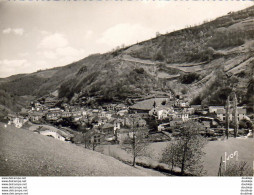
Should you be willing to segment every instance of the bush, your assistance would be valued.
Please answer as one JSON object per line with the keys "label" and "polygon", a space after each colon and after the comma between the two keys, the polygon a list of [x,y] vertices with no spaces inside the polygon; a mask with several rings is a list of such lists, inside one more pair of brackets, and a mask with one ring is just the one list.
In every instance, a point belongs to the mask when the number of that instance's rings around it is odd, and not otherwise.
{"label": "bush", "polygon": [[225,29],[218,32],[216,32],[211,40],[209,40],[208,45],[209,46],[213,47],[215,49],[221,49],[230,47],[239,46],[243,44],[244,44],[246,37],[245,32],[240,30],[235,31],[229,31],[226,29]]}
{"label": "bush", "polygon": [[239,161],[241,162],[229,163],[227,166],[227,170],[222,172],[222,176],[253,176],[253,172],[251,167],[247,165],[247,162],[243,161]]}
{"label": "bush", "polygon": [[157,54],[156,52],[154,59],[157,61],[164,61],[165,59],[165,58],[162,53],[163,52],[158,52]]}
{"label": "bush", "polygon": [[143,68],[138,68],[134,69],[135,72],[139,74],[144,74],[144,72],[145,72]]}
{"label": "bush", "polygon": [[199,96],[196,97],[192,100],[190,104],[193,105],[201,105],[202,101],[201,97]]}
{"label": "bush", "polygon": [[199,74],[195,73],[189,73],[181,75],[180,80],[182,84],[190,84],[197,80],[199,80],[200,76]]}

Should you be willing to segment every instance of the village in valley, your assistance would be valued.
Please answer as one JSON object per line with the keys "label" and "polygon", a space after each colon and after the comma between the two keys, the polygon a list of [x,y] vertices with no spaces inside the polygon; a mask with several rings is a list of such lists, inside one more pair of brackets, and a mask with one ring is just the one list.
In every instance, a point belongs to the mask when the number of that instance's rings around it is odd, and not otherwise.
{"label": "village in valley", "polygon": [[[105,1],[98,4],[94,1],[85,3],[80,1],[71,5],[71,10],[66,3],[42,2],[43,6],[36,2],[26,2],[17,2],[19,6],[7,2],[3,6],[1,27],[0,86],[0,176],[86,176],[174,176],[234,176],[246,177],[254,175],[254,135],[254,6],[246,1],[217,3],[211,1],[182,5],[183,2],[164,2],[158,6],[156,1],[132,3],[128,1],[117,4]],[[172,182],[165,183],[160,180],[152,182],[155,193],[165,187],[171,192]],[[104,192],[112,193],[115,185],[110,181],[107,189],[102,188]],[[135,185],[130,184],[129,189],[139,188],[141,183],[134,181]],[[206,188],[202,184],[195,182],[201,190]],[[209,182],[209,187],[214,186],[219,187]],[[36,182],[44,188],[44,184]]]}
{"label": "village in valley", "polygon": [[[145,98],[131,101],[134,104],[126,103],[106,103],[100,106],[85,106],[86,102],[69,104],[59,99],[53,94],[46,96],[31,102],[27,108],[23,108],[20,113],[15,114],[10,114],[6,117],[8,120],[8,125],[13,125],[18,128],[22,128],[63,141],[74,143],[79,145],[83,145],[87,148],[95,149],[97,145],[120,144],[129,136],[133,128],[139,129],[146,133],[145,140],[148,142],[160,142],[174,140],[179,134],[181,125],[187,121],[194,121],[200,123],[204,129],[199,133],[210,141],[225,139],[226,136],[233,137],[236,129],[237,128],[237,136],[253,137],[251,126],[252,121],[247,114],[246,107],[233,107],[234,101],[228,101],[229,105],[221,106],[212,106],[190,105],[189,101],[185,96],[168,94],[160,97]],[[234,125],[235,116],[237,116],[237,127]],[[228,127],[227,124],[227,115],[228,117]]]}

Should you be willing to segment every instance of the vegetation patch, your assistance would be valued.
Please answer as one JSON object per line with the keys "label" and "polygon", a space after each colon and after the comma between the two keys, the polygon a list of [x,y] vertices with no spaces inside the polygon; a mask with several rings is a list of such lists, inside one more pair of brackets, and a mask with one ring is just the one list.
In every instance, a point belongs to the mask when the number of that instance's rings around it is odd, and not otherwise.
{"label": "vegetation patch", "polygon": [[198,73],[192,72],[194,73],[190,73],[182,74],[179,79],[181,80],[179,81],[183,84],[190,84],[196,81],[200,80],[200,75]]}

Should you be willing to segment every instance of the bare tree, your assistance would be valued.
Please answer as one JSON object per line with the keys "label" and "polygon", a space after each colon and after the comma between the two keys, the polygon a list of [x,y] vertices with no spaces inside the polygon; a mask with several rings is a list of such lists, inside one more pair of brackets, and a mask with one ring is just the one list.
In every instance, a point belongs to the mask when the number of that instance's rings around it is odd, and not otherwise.
{"label": "bare tree", "polygon": [[181,169],[181,173],[182,175],[186,174],[186,172],[197,175],[201,175],[205,173],[203,166],[202,156],[205,154],[202,150],[204,147],[206,143],[206,139],[201,136],[200,132],[203,128],[203,126],[197,122],[187,121],[182,126],[180,130],[180,133],[178,138],[176,138],[175,143],[172,145],[168,145],[166,149],[164,151],[162,158],[162,160],[166,160],[163,162],[169,163],[172,167],[172,169],[175,165]]}
{"label": "bare tree", "polygon": [[246,163],[248,162],[242,161],[239,162],[229,163],[226,170],[222,171],[221,176],[253,176],[253,172],[251,167]]}
{"label": "bare tree", "polygon": [[176,166],[179,159],[177,158],[179,158],[177,150],[178,150],[178,145],[177,141],[173,141],[173,142],[167,145],[167,146],[163,151],[161,162],[168,164],[170,167],[171,165],[171,170],[172,172],[175,166]]}
{"label": "bare tree", "polygon": [[128,137],[124,140],[123,144],[123,148],[128,152],[132,154],[133,161],[132,159],[132,165],[135,166],[136,164],[136,158],[140,156],[147,156],[147,147],[149,144],[145,138],[147,134],[148,133],[144,130],[140,128],[136,127],[132,127],[131,131],[129,132]]}
{"label": "bare tree", "polygon": [[93,130],[89,130],[89,131],[83,134],[83,141],[85,145],[85,148],[90,149],[92,149],[94,152],[95,148],[100,144],[98,141],[97,142],[95,136],[98,135],[99,135],[97,131]]}

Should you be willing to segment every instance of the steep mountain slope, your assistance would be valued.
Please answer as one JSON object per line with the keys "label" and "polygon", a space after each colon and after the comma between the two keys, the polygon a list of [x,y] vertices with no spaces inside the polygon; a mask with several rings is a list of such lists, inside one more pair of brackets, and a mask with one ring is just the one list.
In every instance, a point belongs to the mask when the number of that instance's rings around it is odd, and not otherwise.
{"label": "steep mountain slope", "polygon": [[221,17],[213,21],[167,34],[124,48],[109,53],[93,55],[72,64],[62,67],[37,72],[31,74],[15,76],[0,81],[0,89],[13,95],[29,95],[42,96],[54,91],[58,90],[59,94],[59,98],[66,97],[70,100],[73,99],[79,100],[83,97],[96,97],[96,101],[106,101],[123,100],[134,97],[152,95],[156,95],[160,92],[187,95],[192,103],[210,105],[223,105],[228,94],[235,88],[240,103],[243,104],[253,105],[253,81],[254,57],[254,6],[250,8]]}

